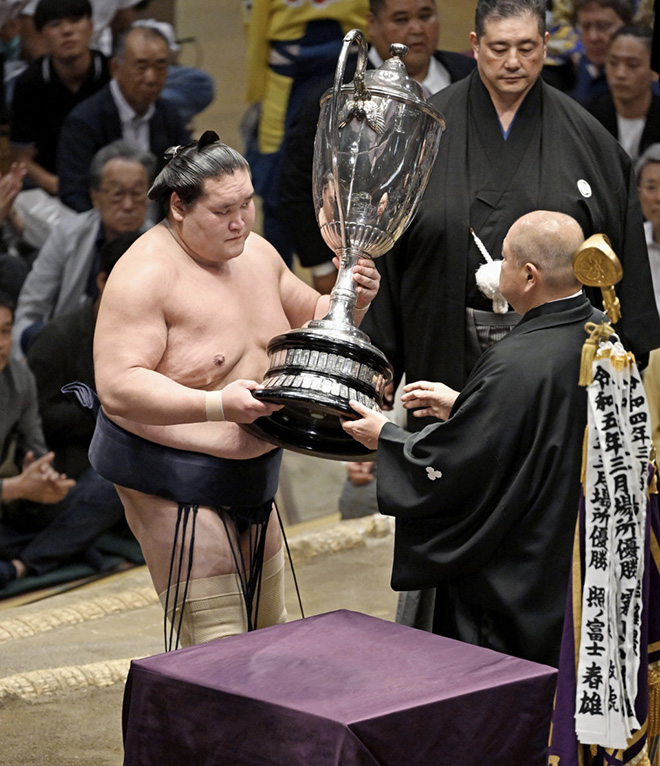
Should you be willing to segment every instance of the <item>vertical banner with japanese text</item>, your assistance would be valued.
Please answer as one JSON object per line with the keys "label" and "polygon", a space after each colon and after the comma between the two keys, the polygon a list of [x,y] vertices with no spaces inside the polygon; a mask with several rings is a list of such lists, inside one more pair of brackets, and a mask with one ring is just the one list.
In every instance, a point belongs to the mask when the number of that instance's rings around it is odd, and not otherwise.
{"label": "vertical banner with japanese text", "polygon": [[607,344],[593,365],[593,381],[588,387],[588,428],[584,491],[585,501],[584,578],[579,657],[577,673],[575,719],[578,741],[608,748],[625,748],[633,733],[641,727],[635,713],[640,655],[640,629],[642,617],[642,586],[647,498],[647,478],[651,441],[648,409],[640,375],[634,361],[617,345]]}

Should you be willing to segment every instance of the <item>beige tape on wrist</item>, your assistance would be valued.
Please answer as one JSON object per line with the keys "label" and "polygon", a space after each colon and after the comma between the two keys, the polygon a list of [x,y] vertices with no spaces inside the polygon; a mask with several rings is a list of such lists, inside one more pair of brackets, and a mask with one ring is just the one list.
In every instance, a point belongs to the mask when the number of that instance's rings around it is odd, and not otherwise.
{"label": "beige tape on wrist", "polygon": [[207,421],[225,421],[225,417],[222,398],[222,390],[206,392],[205,405]]}
{"label": "beige tape on wrist", "polygon": [[358,308],[356,307],[355,311],[362,312],[366,312],[369,308],[371,304],[371,302],[365,306],[361,308]]}

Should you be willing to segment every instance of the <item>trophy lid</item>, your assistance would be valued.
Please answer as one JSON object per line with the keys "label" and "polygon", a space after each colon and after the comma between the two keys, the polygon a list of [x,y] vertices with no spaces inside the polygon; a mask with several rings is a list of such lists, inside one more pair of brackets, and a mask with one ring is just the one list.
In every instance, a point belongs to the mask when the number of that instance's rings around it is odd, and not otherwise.
{"label": "trophy lid", "polygon": [[369,88],[374,87],[383,88],[404,99],[416,98],[424,100],[424,94],[421,85],[410,77],[407,72],[403,60],[408,52],[408,48],[405,44],[395,43],[390,45],[391,58],[387,59],[378,69],[365,72],[365,85]]}

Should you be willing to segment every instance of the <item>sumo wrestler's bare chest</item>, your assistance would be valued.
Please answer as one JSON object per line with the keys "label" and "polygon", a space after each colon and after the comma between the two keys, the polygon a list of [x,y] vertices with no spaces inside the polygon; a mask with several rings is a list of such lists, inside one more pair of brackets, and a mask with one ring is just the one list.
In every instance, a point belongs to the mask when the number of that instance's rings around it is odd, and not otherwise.
{"label": "sumo wrestler's bare chest", "polygon": [[[289,329],[288,322],[276,295],[262,289],[251,289],[244,279],[232,284],[197,284],[194,294],[181,290],[179,296],[174,296],[167,317],[167,341],[164,353],[158,367],[158,371],[187,386],[208,390],[218,388],[227,382],[240,377],[260,380],[267,366],[267,344],[273,336]],[[184,299],[183,292],[188,293],[189,299]]]}

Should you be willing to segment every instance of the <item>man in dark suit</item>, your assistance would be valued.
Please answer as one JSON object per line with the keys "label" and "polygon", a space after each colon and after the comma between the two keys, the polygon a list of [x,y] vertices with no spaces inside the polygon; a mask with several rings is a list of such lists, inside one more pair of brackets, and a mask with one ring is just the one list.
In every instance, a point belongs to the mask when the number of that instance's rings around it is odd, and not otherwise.
{"label": "man in dark suit", "polygon": [[[318,291],[328,293],[332,289],[336,276],[336,270],[331,261],[333,254],[321,238],[313,206],[312,187],[313,144],[319,112],[319,98],[332,84],[332,80],[324,79],[311,85],[293,120],[284,142],[280,188],[280,214],[290,230],[299,259],[303,266],[312,268],[314,285]],[[428,96],[469,74],[475,67],[475,60],[458,53],[435,50],[440,31],[438,14],[434,0],[370,0],[370,10],[367,17],[367,35],[371,43],[368,67],[378,67],[388,56],[391,43],[402,43],[408,46],[409,52],[404,61],[409,76],[420,83]]]}
{"label": "man in dark suit", "polygon": [[112,79],[109,84],[73,109],[64,122],[60,136],[57,155],[57,167],[59,179],[59,195],[63,203],[79,212],[90,209],[92,205],[89,195],[89,170],[92,159],[98,150],[115,140],[122,139],[134,144],[144,151],[151,151],[161,163],[166,149],[173,145],[186,145],[190,140],[190,136],[175,108],[158,98],[167,78],[169,51],[167,40],[155,28],[137,27],[129,30],[121,37],[111,64]]}
{"label": "man in dark suit", "polygon": [[634,162],[651,144],[660,142],[660,96],[652,90],[653,82],[657,79],[651,68],[652,29],[644,26],[625,25],[618,30],[612,37],[608,50],[605,68],[609,90],[589,103],[588,109],[620,143]]}

